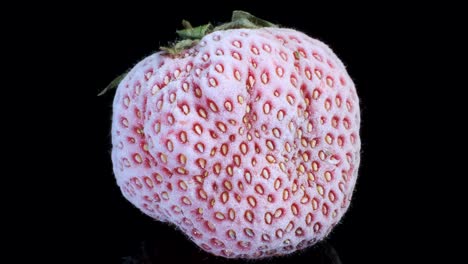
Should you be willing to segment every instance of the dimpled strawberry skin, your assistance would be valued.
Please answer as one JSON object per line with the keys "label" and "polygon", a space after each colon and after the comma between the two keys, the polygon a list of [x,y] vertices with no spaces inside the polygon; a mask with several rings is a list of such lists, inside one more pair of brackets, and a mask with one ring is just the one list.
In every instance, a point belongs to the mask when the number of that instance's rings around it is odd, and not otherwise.
{"label": "dimpled strawberry skin", "polygon": [[356,180],[360,157],[360,110],[355,88],[342,63],[326,45],[295,30],[280,28],[218,30],[205,36],[197,45],[174,57],[162,52],[158,52],[144,59],[133,68],[118,86],[113,106],[112,139],[113,145],[112,158],[116,180],[124,196],[144,213],[157,220],[174,224],[201,248],[216,255],[232,258],[257,258],[287,254],[314,244],[324,238],[338,222],[348,208]]}

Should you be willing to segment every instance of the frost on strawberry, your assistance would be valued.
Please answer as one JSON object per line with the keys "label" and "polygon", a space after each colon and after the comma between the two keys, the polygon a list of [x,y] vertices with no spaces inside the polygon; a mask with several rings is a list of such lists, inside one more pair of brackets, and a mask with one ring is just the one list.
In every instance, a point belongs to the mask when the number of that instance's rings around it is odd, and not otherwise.
{"label": "frost on strawberry", "polygon": [[135,66],[120,83],[115,96],[112,131],[113,150],[112,157],[116,179],[125,197],[146,214],[158,220],[175,224],[200,247],[216,255],[233,258],[257,258],[290,253],[311,245],[324,238],[338,222],[348,207],[356,180],[359,163],[360,140],[359,135],[359,104],[354,85],[341,62],[326,45],[295,30],[275,27],[269,27],[225,29],[214,29],[175,52],[161,51],[146,58]]}

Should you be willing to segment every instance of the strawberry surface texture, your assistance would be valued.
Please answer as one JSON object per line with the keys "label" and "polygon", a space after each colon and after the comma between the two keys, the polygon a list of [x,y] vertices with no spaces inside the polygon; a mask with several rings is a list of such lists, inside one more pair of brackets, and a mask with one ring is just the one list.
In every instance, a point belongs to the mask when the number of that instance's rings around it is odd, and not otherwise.
{"label": "strawberry surface texture", "polygon": [[113,105],[112,138],[112,161],[116,180],[125,198],[147,215],[159,221],[171,223],[187,235],[200,248],[213,254],[229,258],[258,258],[287,254],[312,245],[326,237],[341,218],[349,206],[357,176],[360,159],[360,117],[359,102],[354,85],[344,66],[331,49],[321,42],[293,29],[270,27],[251,29],[244,28],[213,31],[177,54],[160,51],[142,60],[126,76],[118,86]]}

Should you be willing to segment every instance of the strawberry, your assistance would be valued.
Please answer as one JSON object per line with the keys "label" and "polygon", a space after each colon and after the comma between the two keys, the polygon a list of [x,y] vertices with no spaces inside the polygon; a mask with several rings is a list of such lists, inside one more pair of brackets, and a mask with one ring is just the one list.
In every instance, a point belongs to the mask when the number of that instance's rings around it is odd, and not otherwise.
{"label": "strawberry", "polygon": [[113,107],[112,139],[113,145],[112,158],[116,180],[126,198],[143,212],[157,220],[174,224],[203,249],[216,255],[232,258],[257,258],[290,253],[316,243],[325,237],[338,222],[348,208],[356,180],[360,156],[360,140],[359,136],[360,116],[358,99],[354,85],[343,64],[326,45],[295,30],[277,27],[243,12],[235,12],[232,22],[213,29],[209,26],[193,28],[185,21],[186,29],[178,33],[186,39],[142,60],[122,80],[116,92]]}

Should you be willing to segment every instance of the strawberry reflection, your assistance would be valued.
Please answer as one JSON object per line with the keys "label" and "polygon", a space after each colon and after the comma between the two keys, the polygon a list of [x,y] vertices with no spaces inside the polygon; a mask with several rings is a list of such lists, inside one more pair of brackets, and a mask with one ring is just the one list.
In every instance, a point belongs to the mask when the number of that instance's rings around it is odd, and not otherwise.
{"label": "strawberry reflection", "polygon": [[297,263],[320,264],[342,264],[336,251],[331,244],[325,241],[303,250],[290,255],[256,260],[255,261],[242,259],[227,259],[215,256],[205,252],[195,246],[185,242],[169,240],[165,241],[159,240],[148,240],[142,242],[139,248],[133,256],[122,257],[122,263],[127,264],[141,264],[164,263],[204,263],[208,264],[215,263],[254,263],[258,264],[265,263],[272,264],[279,263]]}

